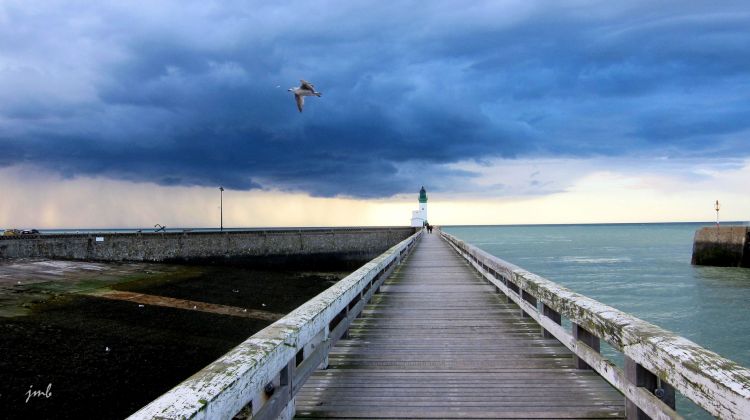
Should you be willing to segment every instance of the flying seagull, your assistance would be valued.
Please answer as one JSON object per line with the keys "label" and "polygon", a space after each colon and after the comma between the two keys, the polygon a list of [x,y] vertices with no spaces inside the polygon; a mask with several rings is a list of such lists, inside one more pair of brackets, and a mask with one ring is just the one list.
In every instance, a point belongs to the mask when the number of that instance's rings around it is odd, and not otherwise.
{"label": "flying seagull", "polygon": [[299,112],[302,112],[304,104],[304,96],[315,96],[319,97],[323,94],[320,92],[315,91],[314,85],[304,80],[300,80],[300,86],[287,89],[289,91],[294,93],[295,98]]}

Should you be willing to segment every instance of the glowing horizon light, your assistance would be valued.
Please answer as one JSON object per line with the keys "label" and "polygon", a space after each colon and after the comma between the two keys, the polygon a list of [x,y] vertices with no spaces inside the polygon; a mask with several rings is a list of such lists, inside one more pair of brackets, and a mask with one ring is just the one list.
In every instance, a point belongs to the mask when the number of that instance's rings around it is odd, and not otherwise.
{"label": "glowing horizon light", "polygon": [[[431,223],[437,225],[455,225],[581,223],[711,221],[714,216],[711,196],[723,196],[722,216],[727,220],[741,221],[750,219],[750,195],[738,193],[750,175],[750,163],[737,169],[715,173],[715,177],[698,181],[661,174],[596,171],[586,174],[578,169],[565,190],[535,195],[525,193],[507,196],[480,194],[481,184],[466,189],[475,193],[437,191],[431,192],[430,203]],[[157,223],[171,227],[214,227],[218,208],[213,187],[164,186],[98,178],[63,179],[50,173],[34,171],[28,167],[0,168],[0,188],[7,199],[0,201],[0,228],[139,228]],[[413,193],[388,198],[367,200],[341,197],[321,198],[299,192],[265,191],[239,191],[227,189],[232,198],[224,202],[224,224],[226,228],[249,227],[362,226],[407,226],[416,201]],[[537,162],[537,170],[544,172],[545,163]],[[560,167],[555,161],[551,167]]]}

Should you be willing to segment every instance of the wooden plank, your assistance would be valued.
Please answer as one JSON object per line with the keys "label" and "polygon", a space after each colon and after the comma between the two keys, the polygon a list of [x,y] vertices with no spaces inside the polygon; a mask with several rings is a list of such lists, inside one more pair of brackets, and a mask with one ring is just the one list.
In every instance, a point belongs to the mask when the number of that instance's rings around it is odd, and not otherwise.
{"label": "wooden plank", "polygon": [[488,283],[436,235],[424,235],[416,249],[383,284],[381,290],[363,310],[361,317],[351,323],[348,339],[340,340],[329,354],[329,369],[315,372],[295,397],[299,418],[624,418],[624,400],[620,394],[593,372],[575,369],[571,352],[557,341],[540,335],[540,327],[534,320],[521,317],[519,307],[498,295],[495,288]]}
{"label": "wooden plank", "polygon": [[[661,380],[669,383],[664,388],[669,395],[674,388],[710,413],[720,418],[735,419],[745,419],[750,411],[750,370],[673,333],[575,292],[491,255],[450,235],[440,232],[458,250],[468,256],[476,267],[485,267],[492,282],[498,287],[521,288],[535,296],[538,300],[606,342],[651,372],[659,374]],[[553,323],[537,318],[528,311],[536,311],[529,305],[527,312],[544,325],[546,329],[583,359],[623,393],[649,416],[656,418],[682,418],[670,408],[672,396],[664,396],[664,403],[650,393],[630,383],[618,368],[592,354],[589,347],[566,342],[567,338],[551,331],[560,331]],[[523,307],[525,302],[513,299]]]}
{"label": "wooden plank", "polygon": [[221,357],[129,417],[129,419],[180,418],[202,419],[231,418],[251,402],[255,409],[265,401],[259,397],[267,384],[275,379],[290,361],[295,361],[298,353],[329,327],[330,323],[344,310],[355,297],[372,284],[374,279],[382,279],[384,272],[390,272],[419,237],[419,232],[388,250],[287,315],[254,335]]}
{"label": "wooden plank", "polygon": [[481,419],[526,419],[530,418],[541,419],[588,419],[619,418],[619,409],[585,411],[580,409],[572,410],[563,410],[559,409],[547,411],[538,409],[532,410],[487,410],[483,408],[441,408],[436,410],[427,408],[411,409],[394,409],[390,407],[373,410],[363,410],[356,407],[342,407],[336,410],[312,407],[301,405],[297,411],[297,418],[361,418],[372,419],[376,418],[403,419],[417,418],[422,419],[466,418]]}

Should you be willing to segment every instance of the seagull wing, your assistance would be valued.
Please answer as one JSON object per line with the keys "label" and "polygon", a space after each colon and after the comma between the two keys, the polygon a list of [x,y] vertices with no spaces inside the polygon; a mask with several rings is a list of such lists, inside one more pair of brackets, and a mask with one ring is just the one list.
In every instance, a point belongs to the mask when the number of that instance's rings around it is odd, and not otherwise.
{"label": "seagull wing", "polygon": [[299,112],[302,112],[304,104],[304,97],[301,95],[295,93],[295,98],[296,102]]}
{"label": "seagull wing", "polygon": [[314,85],[304,80],[300,80],[300,88],[306,90],[308,90],[314,92]]}

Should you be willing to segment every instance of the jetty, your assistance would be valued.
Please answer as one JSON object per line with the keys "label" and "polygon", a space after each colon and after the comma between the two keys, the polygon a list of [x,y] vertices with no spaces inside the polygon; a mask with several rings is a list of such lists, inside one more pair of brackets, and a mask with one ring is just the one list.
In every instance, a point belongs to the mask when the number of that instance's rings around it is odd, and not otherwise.
{"label": "jetty", "polygon": [[693,244],[693,250],[691,262],[694,265],[701,265],[750,268],[750,226],[717,226],[711,227],[705,227],[696,231]]}
{"label": "jetty", "polygon": [[523,316],[517,305],[503,296],[436,234],[424,235],[415,251],[383,285],[380,292],[351,325],[346,338],[330,351],[328,369],[316,371],[302,388],[296,399],[296,417],[359,418],[462,418],[624,418],[624,401],[620,394],[593,371],[578,369],[569,350],[553,338],[544,338],[536,321]]}
{"label": "jetty", "polygon": [[[718,418],[745,419],[750,412],[750,371],[684,338],[570,290],[498,258],[439,230],[430,235],[419,230],[292,312],[251,337],[162,396],[133,414],[130,419],[333,418],[574,418],[681,419],[674,401],[677,391]],[[624,357],[622,367],[600,353],[601,340]]]}
{"label": "jetty", "polygon": [[200,264],[204,263],[237,264],[256,267],[265,266],[305,266],[340,265],[349,261],[368,261],[415,232],[414,228],[404,227],[338,227],[334,228],[295,228],[251,229],[224,231],[140,232],[119,233],[41,234],[10,236],[0,236],[0,259],[33,258],[106,262],[155,262]]}

